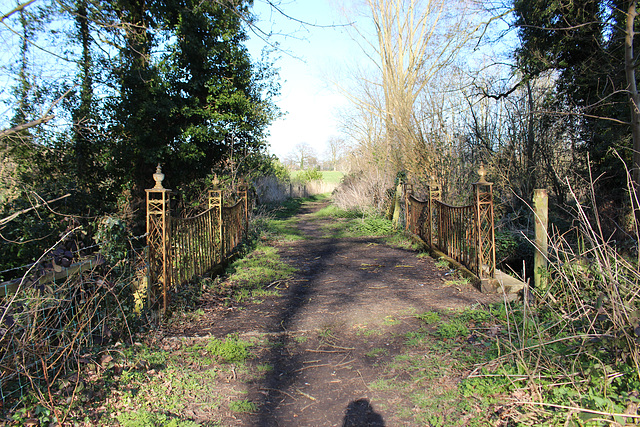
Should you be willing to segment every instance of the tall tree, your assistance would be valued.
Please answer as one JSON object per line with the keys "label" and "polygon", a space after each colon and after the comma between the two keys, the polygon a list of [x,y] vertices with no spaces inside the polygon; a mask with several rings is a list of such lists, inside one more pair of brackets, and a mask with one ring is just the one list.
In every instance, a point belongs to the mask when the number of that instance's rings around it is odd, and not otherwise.
{"label": "tall tree", "polygon": [[[640,152],[640,141],[632,137],[631,117],[634,111],[635,76],[633,70],[637,61],[633,52],[634,18],[635,3],[624,0],[587,0],[580,2],[564,0],[552,2],[541,0],[515,0],[513,3],[521,45],[516,54],[519,69],[527,80],[546,72],[553,72],[557,75],[555,96],[547,106],[558,122],[565,115],[575,115],[576,119],[571,122],[571,126],[578,126],[582,149],[590,155],[592,170],[597,177],[604,173],[600,181],[606,190],[601,193],[620,201],[624,197],[625,175],[611,149],[616,148],[636,171],[638,161],[631,152]],[[635,174],[636,179],[640,181],[640,174]]]}
{"label": "tall tree", "polygon": [[117,67],[114,71],[117,82],[118,96],[112,106],[115,123],[114,131],[118,139],[113,142],[110,150],[113,161],[109,168],[112,175],[122,185],[133,186],[136,193],[141,193],[147,184],[156,164],[163,160],[172,138],[167,131],[167,123],[172,110],[165,83],[161,77],[159,67],[153,56],[156,45],[153,28],[158,19],[157,4],[152,1],[140,0],[117,0],[114,6],[124,33]]}
{"label": "tall tree", "polygon": [[75,17],[77,33],[81,48],[81,56],[79,62],[80,92],[80,101],[78,106],[73,113],[74,152],[76,167],[76,177],[86,179],[91,165],[91,159],[93,151],[96,147],[92,147],[89,130],[91,122],[93,118],[93,84],[92,55],[91,51],[92,39],[89,22],[89,12],[87,0],[77,0],[76,4]]}
{"label": "tall tree", "polygon": [[171,160],[189,179],[206,176],[210,171],[226,166],[233,172],[242,165],[249,154],[263,151],[265,147],[264,138],[267,126],[275,112],[269,100],[263,98],[260,70],[253,64],[244,43],[248,39],[242,23],[252,20],[249,11],[250,1],[219,2],[203,2],[192,0],[179,1],[180,7],[170,2],[166,3],[166,28],[177,37],[171,47],[172,52],[165,60],[166,70],[164,74],[173,103],[170,121],[176,132],[171,142]]}
{"label": "tall tree", "polygon": [[369,21],[359,20],[367,24],[354,27],[364,52],[371,60],[378,76],[362,78],[364,84],[375,87],[363,91],[366,97],[351,94],[354,101],[381,118],[384,124],[384,138],[387,154],[392,163],[391,168],[394,173],[404,169],[415,175],[423,175],[426,170],[432,172],[434,153],[424,149],[424,136],[416,119],[419,98],[425,90],[429,90],[434,78],[442,69],[451,64],[467,41],[474,35],[474,29],[467,19],[467,2],[447,2],[443,0],[401,0],[397,1],[375,0],[365,0],[363,13]]}

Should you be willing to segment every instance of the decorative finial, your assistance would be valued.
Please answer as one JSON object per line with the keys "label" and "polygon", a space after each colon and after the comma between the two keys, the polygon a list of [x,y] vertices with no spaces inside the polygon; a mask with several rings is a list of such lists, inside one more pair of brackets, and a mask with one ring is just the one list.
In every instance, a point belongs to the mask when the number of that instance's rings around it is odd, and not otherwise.
{"label": "decorative finial", "polygon": [[213,185],[213,189],[216,190],[219,188],[219,180],[216,173],[215,175],[214,173],[214,178],[212,183]]}
{"label": "decorative finial", "polygon": [[484,165],[482,161],[481,163],[478,172],[477,172],[480,177],[478,183],[483,184],[488,184],[488,182],[486,180],[486,175],[487,173],[484,167]]}
{"label": "decorative finial", "polygon": [[164,189],[162,182],[163,181],[165,176],[162,172],[161,166],[162,165],[158,164],[156,170],[156,171],[153,175],[153,179],[155,180],[155,184],[154,189]]}

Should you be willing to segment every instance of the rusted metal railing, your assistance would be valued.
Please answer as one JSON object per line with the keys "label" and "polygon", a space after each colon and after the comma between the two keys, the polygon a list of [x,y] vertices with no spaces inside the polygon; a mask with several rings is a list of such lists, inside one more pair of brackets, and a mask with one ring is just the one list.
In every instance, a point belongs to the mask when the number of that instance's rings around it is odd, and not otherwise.
{"label": "rusted metal railing", "polygon": [[231,207],[224,206],[222,192],[218,187],[217,178],[214,182],[214,188],[209,193],[209,209],[195,217],[187,218],[172,217],[170,207],[171,190],[165,189],[162,185],[164,176],[159,165],[153,179],[157,182],[154,188],[147,190],[147,219],[148,269],[150,288],[148,302],[151,307],[161,306],[162,311],[166,311],[169,301],[168,293],[172,288],[175,292],[179,286],[212,269],[223,262],[238,249],[248,226],[248,211],[247,188],[243,183],[238,193],[238,201]]}
{"label": "rusted metal railing", "polygon": [[235,251],[242,240],[245,228],[244,223],[244,209],[245,205],[243,200],[239,200],[234,206],[222,208],[222,216],[224,244],[223,258],[227,258]]}
{"label": "rusted metal railing", "polygon": [[205,273],[221,262],[220,242],[217,231],[220,227],[218,207],[214,207],[192,218],[172,218],[171,225],[171,252],[170,256],[171,264],[171,282],[175,288],[181,284],[185,283],[197,276]]}
{"label": "rusted metal railing", "polygon": [[435,245],[439,250],[468,268],[469,270],[477,272],[477,265],[474,229],[473,225],[474,221],[474,212],[473,205],[463,206],[452,206],[437,200],[434,202],[438,227],[437,232],[438,237]]}
{"label": "rusted metal railing", "polygon": [[405,190],[406,198],[405,203],[407,215],[407,230],[418,236],[429,246],[440,251],[466,267],[481,279],[493,278],[495,274],[495,245],[492,183],[485,181],[486,173],[482,164],[479,171],[480,180],[473,184],[474,199],[472,205],[462,206],[452,206],[442,202],[440,189],[432,176],[431,182],[427,187],[428,196],[427,200],[419,200],[413,194],[412,187],[406,185]]}

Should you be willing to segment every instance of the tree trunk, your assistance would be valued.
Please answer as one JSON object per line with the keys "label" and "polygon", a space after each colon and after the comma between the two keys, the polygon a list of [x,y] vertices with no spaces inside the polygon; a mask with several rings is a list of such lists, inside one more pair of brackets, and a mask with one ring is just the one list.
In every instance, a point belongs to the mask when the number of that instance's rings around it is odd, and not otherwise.
{"label": "tree trunk", "polygon": [[639,109],[640,101],[636,82],[633,44],[634,36],[634,23],[637,15],[636,4],[636,0],[629,2],[627,13],[625,47],[625,69],[631,113],[631,123],[633,143],[633,156],[632,175],[634,191],[633,203],[634,215],[636,219],[636,228],[640,223],[640,208],[639,204],[640,196],[640,113]]}

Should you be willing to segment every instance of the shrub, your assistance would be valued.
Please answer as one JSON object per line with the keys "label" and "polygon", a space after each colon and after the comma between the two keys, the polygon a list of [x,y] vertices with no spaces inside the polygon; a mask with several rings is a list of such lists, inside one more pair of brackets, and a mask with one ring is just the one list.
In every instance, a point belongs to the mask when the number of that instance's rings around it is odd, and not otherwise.
{"label": "shrub", "polygon": [[312,168],[314,169],[307,169],[302,171],[295,176],[295,181],[298,181],[302,183],[306,183],[314,181],[322,181],[323,177],[322,173],[318,169]]}

